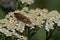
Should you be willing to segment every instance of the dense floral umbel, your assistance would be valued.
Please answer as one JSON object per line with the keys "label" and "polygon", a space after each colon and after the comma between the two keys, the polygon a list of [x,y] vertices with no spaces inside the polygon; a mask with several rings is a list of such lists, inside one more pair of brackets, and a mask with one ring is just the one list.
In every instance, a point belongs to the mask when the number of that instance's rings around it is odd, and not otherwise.
{"label": "dense floral umbel", "polygon": [[[57,25],[60,26],[60,16],[59,12],[54,10],[55,11],[48,12],[48,10],[46,9],[40,9],[38,8],[34,9],[30,9],[30,11],[28,7],[25,7],[21,10],[16,10],[13,12],[8,12],[10,13],[6,15],[5,18],[6,19],[1,19],[0,22],[0,32],[4,33],[6,36],[10,36],[15,35],[19,38],[22,39],[20,34],[18,34],[14,31],[16,30],[21,32],[22,34],[26,25],[27,26],[31,28],[32,31],[32,28],[36,28],[34,27],[35,25],[40,28],[43,26],[43,23],[46,23],[45,28],[48,32],[50,29],[54,29],[53,24],[54,26],[54,22],[55,23],[59,24]],[[21,20],[21,21],[16,18],[14,14],[15,13],[19,13],[23,15],[28,18],[29,18],[29,20],[33,23],[30,24],[26,23]],[[20,17],[21,17],[21,16],[20,15]],[[23,18],[23,20],[24,20],[24,19]],[[28,20],[27,19],[27,21],[28,21]],[[27,38],[26,37],[26,39],[27,39]]]}

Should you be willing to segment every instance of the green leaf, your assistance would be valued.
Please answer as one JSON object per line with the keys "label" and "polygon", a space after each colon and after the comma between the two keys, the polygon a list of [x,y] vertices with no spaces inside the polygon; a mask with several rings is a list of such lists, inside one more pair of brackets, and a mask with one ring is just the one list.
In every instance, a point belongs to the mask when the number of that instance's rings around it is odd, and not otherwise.
{"label": "green leaf", "polygon": [[55,32],[57,33],[49,40],[60,40],[60,31]]}
{"label": "green leaf", "polygon": [[46,38],[46,31],[42,28],[37,31],[37,33],[29,40],[45,40]]}
{"label": "green leaf", "polygon": [[5,40],[5,38],[4,34],[0,33],[0,40]]}
{"label": "green leaf", "polygon": [[4,11],[0,8],[0,19],[4,18],[5,16],[5,15]]}

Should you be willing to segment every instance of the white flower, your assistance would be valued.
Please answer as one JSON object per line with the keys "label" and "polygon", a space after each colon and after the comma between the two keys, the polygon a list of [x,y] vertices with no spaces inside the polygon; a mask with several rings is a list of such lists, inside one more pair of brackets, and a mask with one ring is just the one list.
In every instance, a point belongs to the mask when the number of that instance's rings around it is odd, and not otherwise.
{"label": "white flower", "polygon": [[56,24],[60,18],[60,13],[58,11],[54,10],[50,12],[49,13],[49,14],[51,18],[51,20],[55,22]]}
{"label": "white flower", "polygon": [[6,34],[5,32],[6,36],[12,36],[12,33],[7,30],[6,29]]}
{"label": "white flower", "polygon": [[48,32],[52,29],[54,29],[53,25],[50,23],[46,23],[45,28]]}
{"label": "white flower", "polygon": [[21,10],[28,12],[29,8],[27,7],[25,7]]}
{"label": "white flower", "polygon": [[33,26],[29,29],[34,29],[36,27]]}
{"label": "white flower", "polygon": [[7,36],[13,36],[10,34],[13,34],[6,29],[5,28],[1,28],[1,32],[5,34]]}
{"label": "white flower", "polygon": [[38,19],[34,22],[37,24],[34,24],[41,28],[41,25],[44,23],[43,18],[42,16],[39,16],[35,19]]}
{"label": "white flower", "polygon": [[26,25],[24,23],[20,21],[16,29],[17,30],[22,30],[22,28]]}
{"label": "white flower", "polygon": [[59,27],[60,25],[60,19],[57,24]]}
{"label": "white flower", "polygon": [[48,24],[49,23],[46,23],[45,28],[48,32],[49,31]]}
{"label": "white flower", "polygon": [[27,37],[21,36],[20,35],[20,40],[27,40]]}
{"label": "white flower", "polygon": [[40,11],[40,15],[44,17],[45,17],[46,14],[48,14],[48,10],[46,9],[44,9]]}
{"label": "white flower", "polygon": [[34,3],[34,0],[18,0],[21,1],[23,3],[31,4]]}

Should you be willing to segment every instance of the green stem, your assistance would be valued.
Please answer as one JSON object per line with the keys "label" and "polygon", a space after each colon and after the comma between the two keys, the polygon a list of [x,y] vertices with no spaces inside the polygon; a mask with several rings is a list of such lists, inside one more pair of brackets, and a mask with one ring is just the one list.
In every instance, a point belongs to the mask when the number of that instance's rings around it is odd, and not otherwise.
{"label": "green stem", "polygon": [[50,40],[48,38],[48,31],[46,31],[46,40]]}

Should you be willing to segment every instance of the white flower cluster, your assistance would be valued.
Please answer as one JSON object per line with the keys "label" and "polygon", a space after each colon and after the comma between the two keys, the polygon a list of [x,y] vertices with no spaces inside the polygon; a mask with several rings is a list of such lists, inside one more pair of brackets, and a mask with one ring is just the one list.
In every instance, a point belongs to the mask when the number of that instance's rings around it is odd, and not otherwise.
{"label": "white flower cluster", "polygon": [[23,40],[27,40],[27,37],[25,37],[17,33],[16,34],[15,28],[18,32],[19,31],[22,33],[23,32],[25,27],[24,28],[25,24],[22,22],[17,20],[14,16],[14,12],[10,12],[9,14],[5,16],[5,19],[1,19],[0,22],[0,32],[4,33],[6,36],[10,36],[14,35],[18,38],[22,40],[23,38]]}
{"label": "white flower cluster", "polygon": [[26,7],[25,7],[19,12],[21,13],[30,19],[32,23],[32,27],[30,28],[34,28],[33,24],[34,25],[39,25],[37,26],[41,28],[43,25],[41,24],[45,23],[45,19],[46,21],[45,29],[48,31],[51,29],[55,29],[54,28],[53,26],[56,22],[59,27],[60,25],[60,13],[58,11],[54,10],[50,12],[49,13],[47,9],[42,9],[36,8],[35,10],[33,9],[28,10],[30,9]]}
{"label": "white flower cluster", "polygon": [[[60,22],[59,21],[60,20],[60,13],[58,11],[54,10],[48,13],[45,9],[44,10],[42,10],[42,12],[41,12],[41,16],[43,16],[43,18],[45,18],[46,19],[46,25],[45,25],[45,29],[48,31],[49,31],[50,29],[54,29],[53,25],[54,25],[54,23],[57,23],[58,26],[60,26]],[[45,10],[45,11],[44,10]]]}
{"label": "white flower cluster", "polygon": [[26,3],[30,5],[30,4],[34,3],[34,0],[18,0],[22,2],[22,3]]}
{"label": "white flower cluster", "polygon": [[[20,35],[15,32],[15,28],[18,32],[19,31],[22,33],[24,31],[25,25],[31,28],[31,29],[36,27],[33,26],[36,25],[40,28],[44,25],[42,24],[46,22],[45,28],[48,32],[50,29],[54,29],[53,24],[54,26],[54,22],[55,23],[59,24],[57,25],[60,26],[60,16],[59,12],[54,10],[55,11],[48,12],[48,10],[46,9],[40,9],[38,8],[34,9],[30,9],[30,11],[28,7],[25,7],[21,10],[16,10],[13,12],[9,12],[9,14],[5,16],[5,19],[0,20],[0,31],[5,34],[6,34],[6,36],[16,35],[17,36],[20,38],[21,35]],[[14,17],[14,13],[20,13],[28,18],[29,18],[32,23],[31,24],[27,24],[21,21],[18,21],[16,17]]]}

